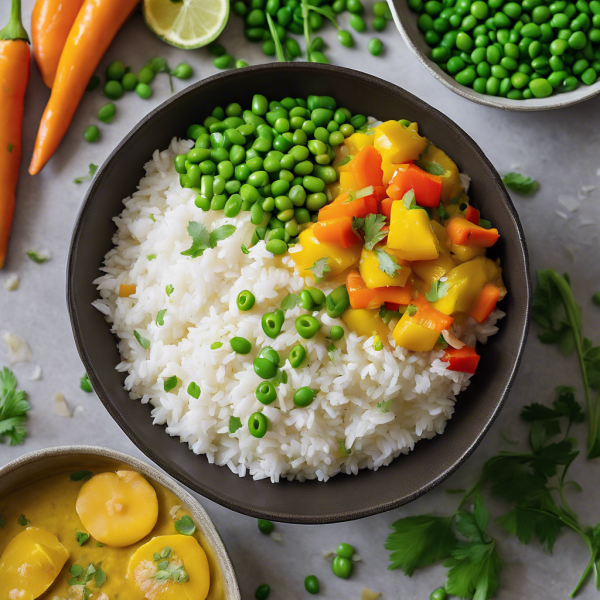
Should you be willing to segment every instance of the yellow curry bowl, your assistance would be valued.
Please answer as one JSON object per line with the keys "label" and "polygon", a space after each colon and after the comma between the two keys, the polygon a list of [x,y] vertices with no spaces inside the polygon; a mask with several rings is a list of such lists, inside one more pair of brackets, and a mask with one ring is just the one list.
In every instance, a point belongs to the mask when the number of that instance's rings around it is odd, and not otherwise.
{"label": "yellow curry bowl", "polygon": [[105,448],[86,446],[70,446],[40,450],[23,456],[0,469],[0,549],[0,598],[55,600],[86,596],[91,600],[112,600],[117,594],[132,600],[241,600],[235,572],[225,547],[212,521],[197,500],[170,477],[146,463],[125,454]]}

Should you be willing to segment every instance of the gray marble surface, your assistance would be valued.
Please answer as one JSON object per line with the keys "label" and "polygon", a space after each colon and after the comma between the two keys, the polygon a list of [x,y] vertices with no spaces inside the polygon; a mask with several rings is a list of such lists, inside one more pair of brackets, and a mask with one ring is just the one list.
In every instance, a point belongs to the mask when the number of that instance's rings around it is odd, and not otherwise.
{"label": "gray marble surface", "polygon": [[[97,122],[96,111],[105,101],[99,92],[86,95],[58,152],[40,175],[31,178],[26,171],[40,117],[49,94],[34,66],[26,101],[23,164],[9,257],[5,270],[0,273],[0,328],[24,336],[34,353],[33,363],[15,365],[15,370],[32,403],[26,444],[16,447],[0,446],[0,466],[24,453],[48,446],[85,443],[106,446],[141,456],[109,416],[95,396],[78,389],[83,370],[73,342],[65,302],[65,267],[72,226],[88,183],[75,185],[72,179],[86,173],[90,162],[101,165],[111,150],[142,116],[170,96],[166,77],[159,78],[150,101],[130,95],[118,102],[118,114],[112,125],[101,124],[102,140],[94,145],[82,140],[84,127]],[[600,309],[592,305],[590,295],[600,287],[599,244],[600,202],[600,129],[599,124],[600,98],[559,112],[521,113],[502,112],[467,102],[433,80],[406,48],[391,23],[381,36],[387,48],[379,59],[365,51],[369,35],[355,35],[357,46],[351,50],[340,47],[330,26],[322,36],[332,45],[327,53],[334,63],[356,68],[393,81],[449,115],[474,138],[501,173],[516,168],[541,180],[541,191],[532,198],[514,197],[529,243],[532,269],[551,267],[560,272],[568,271],[583,308],[587,334],[599,342]],[[382,548],[391,523],[402,516],[427,512],[449,513],[455,509],[455,498],[443,490],[464,487],[473,482],[484,460],[506,445],[501,434],[522,439],[525,432],[518,416],[521,405],[535,401],[549,402],[555,385],[577,385],[580,379],[574,357],[562,358],[555,349],[537,343],[534,327],[515,386],[505,408],[481,446],[455,475],[435,490],[406,507],[360,521],[323,526],[277,525],[281,544],[259,534],[254,520],[234,513],[208,501],[203,501],[224,539],[237,570],[244,599],[251,598],[258,583],[271,583],[273,600],[307,598],[302,582],[307,574],[315,573],[322,582],[321,597],[358,599],[364,586],[383,593],[382,599],[424,599],[445,580],[443,567],[427,568],[410,579],[397,571],[387,571],[387,552]],[[543,598],[566,599],[588,561],[587,549],[572,533],[561,533],[553,556],[545,554],[536,542],[524,547],[494,527],[505,562],[498,599]],[[101,72],[112,59],[120,59],[137,71],[152,56],[165,56],[173,66],[184,59],[195,68],[194,81],[216,72],[206,50],[185,52],[165,45],[148,31],[138,13],[121,30],[100,66]],[[583,492],[570,494],[584,524],[600,521],[597,495],[600,488],[599,463],[577,459],[572,474],[583,486]],[[363,559],[349,582],[335,578],[322,554],[342,541],[354,544]],[[239,19],[233,15],[221,39],[230,53],[254,65],[265,60],[259,48],[246,42]],[[75,413],[70,420],[54,413],[52,395],[61,390]],[[50,249],[53,259],[38,266],[24,254],[28,249]],[[3,285],[11,273],[21,276],[19,290],[7,293]],[[563,195],[578,199],[579,208],[571,213],[558,198]],[[24,17],[28,28],[34,0],[24,0]],[[42,367],[42,378],[36,382],[29,379],[34,363]],[[0,22],[7,20],[8,0],[0,3]],[[590,584],[578,597],[591,598],[598,594]],[[502,514],[503,506],[491,503],[493,514]],[[574,432],[583,441],[585,430],[581,425]],[[582,186],[598,186],[581,197]],[[0,347],[0,364],[7,364],[7,356]],[[186,84],[175,81],[177,91]]]}

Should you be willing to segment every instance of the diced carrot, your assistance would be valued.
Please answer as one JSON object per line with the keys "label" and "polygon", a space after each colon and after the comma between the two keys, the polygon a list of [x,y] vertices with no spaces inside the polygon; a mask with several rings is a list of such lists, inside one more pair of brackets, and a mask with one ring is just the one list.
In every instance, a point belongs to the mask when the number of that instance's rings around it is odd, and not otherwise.
{"label": "diced carrot", "polygon": [[391,198],[386,198],[381,201],[380,208],[380,210],[381,214],[382,214],[389,218],[391,217],[391,213],[392,203],[395,201]]}
{"label": "diced carrot", "polygon": [[476,225],[479,225],[480,217],[480,211],[476,209],[470,205],[469,204],[465,214],[465,219]]}
{"label": "diced carrot", "polygon": [[134,294],[136,293],[136,285],[132,284],[121,284],[120,286],[119,293],[119,297],[129,297]]}
{"label": "diced carrot", "polygon": [[456,245],[487,248],[493,246],[500,236],[496,228],[486,229],[469,221],[462,217],[453,217],[448,224],[446,229],[448,238],[452,244]]}
{"label": "diced carrot", "polygon": [[365,308],[374,309],[388,302],[394,303],[396,305],[407,305],[412,302],[413,294],[413,287],[409,285],[403,287],[395,286],[374,288],[372,289],[367,288],[365,282],[357,271],[350,271],[347,276],[346,285],[350,300],[351,307],[355,309],[361,309]]}
{"label": "diced carrot", "polygon": [[412,189],[414,191],[416,203],[420,206],[427,207],[435,207],[439,205],[441,196],[442,184],[442,177],[433,175],[413,164],[400,165],[394,176],[390,185],[387,189],[388,196],[397,200],[401,200],[406,192]]}
{"label": "diced carrot", "polygon": [[449,347],[442,358],[442,362],[449,362],[448,370],[474,374],[479,363],[480,357],[475,351],[474,349],[468,346],[458,349]]}
{"label": "diced carrot", "polygon": [[370,213],[377,214],[377,201],[374,195],[365,196],[352,200],[349,193],[345,192],[339,196],[331,203],[323,207],[319,212],[318,220],[323,221],[341,217],[364,217]]}
{"label": "diced carrot", "polygon": [[358,190],[372,185],[375,187],[383,185],[383,181],[382,158],[378,151],[372,146],[364,146],[354,157],[350,164],[351,171],[354,175]]}
{"label": "diced carrot", "polygon": [[313,227],[313,232],[316,238],[321,242],[334,244],[342,247],[347,248],[361,242],[362,238],[353,230],[352,225],[353,217],[347,216],[317,222]]}
{"label": "diced carrot", "polygon": [[468,314],[473,317],[478,323],[482,323],[486,321],[495,308],[497,304],[500,294],[500,288],[493,284],[489,283],[484,286],[474,302]]}
{"label": "diced carrot", "polygon": [[374,195],[377,201],[380,202],[387,197],[386,189],[385,186],[374,186]]}
{"label": "diced carrot", "polygon": [[434,308],[424,295],[421,295],[412,300],[411,304],[417,308],[417,312],[411,318],[418,324],[423,327],[434,330],[440,333],[445,330],[449,329],[453,322],[453,317],[452,317],[441,312]]}

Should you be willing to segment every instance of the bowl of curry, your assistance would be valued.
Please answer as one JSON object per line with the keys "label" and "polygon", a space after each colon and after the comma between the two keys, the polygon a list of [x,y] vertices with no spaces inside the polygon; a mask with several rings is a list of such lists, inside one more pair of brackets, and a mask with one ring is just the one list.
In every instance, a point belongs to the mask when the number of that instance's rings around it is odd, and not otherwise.
{"label": "bowl of curry", "polygon": [[0,598],[10,600],[120,600],[241,600],[234,570],[226,549],[214,525],[200,504],[185,490],[162,472],[128,455],[108,449],[84,446],[47,449],[25,455],[0,469]]}

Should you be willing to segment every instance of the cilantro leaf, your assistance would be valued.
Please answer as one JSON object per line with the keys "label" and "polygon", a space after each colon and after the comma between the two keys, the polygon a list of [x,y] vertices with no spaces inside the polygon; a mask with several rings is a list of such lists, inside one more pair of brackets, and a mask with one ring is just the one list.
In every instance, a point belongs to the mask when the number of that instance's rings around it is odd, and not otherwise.
{"label": "cilantro leaf", "polygon": [[223,240],[229,237],[236,231],[236,227],[229,224],[225,224],[212,231],[209,236],[209,242],[210,248],[215,248],[218,242]]}
{"label": "cilantro leaf", "polygon": [[299,299],[298,295],[292,293],[288,293],[283,299],[281,303],[280,308],[285,311],[290,310],[296,307],[298,303]]}
{"label": "cilantro leaf", "polygon": [[168,393],[169,392],[177,386],[178,382],[178,378],[174,375],[165,380],[163,385],[164,389],[164,391]]}
{"label": "cilantro leaf", "polygon": [[388,413],[394,401],[394,399],[393,398],[388,400],[377,403],[377,408],[379,408],[381,413]]}
{"label": "cilantro leaf", "polygon": [[165,58],[161,57],[154,57],[147,62],[145,66],[151,69],[154,73],[165,72],[170,71],[168,64]]}
{"label": "cilantro leaf", "polygon": [[336,362],[335,361],[335,357],[336,347],[334,343],[330,342],[327,349],[329,358],[332,363]]}
{"label": "cilantro leaf", "polygon": [[194,398],[196,399],[200,398],[201,390],[197,383],[196,383],[192,381],[189,385],[187,389],[187,393]]}
{"label": "cilantro leaf", "polygon": [[490,229],[492,224],[491,223],[489,220],[484,219],[480,218],[479,221],[479,226],[485,229]]}
{"label": "cilantro leaf", "polygon": [[28,252],[27,250],[27,255],[30,259],[38,264],[42,264],[46,262],[50,259],[50,256],[46,253],[39,253],[33,250],[29,250]]}
{"label": "cilantro leaf", "polygon": [[168,297],[170,297],[174,290],[174,287],[170,284],[168,284],[165,289],[165,291]]}
{"label": "cilantro leaf", "polygon": [[157,326],[163,326],[164,324],[164,315],[166,314],[167,310],[168,309],[161,309],[157,314],[156,319],[155,321]]}
{"label": "cilantro leaf", "polygon": [[229,420],[229,433],[232,434],[242,427],[242,423],[240,419],[238,417],[232,416],[231,416]]}
{"label": "cilantro leaf", "polygon": [[243,254],[249,254],[250,252],[244,244],[241,245],[241,250]]}
{"label": "cilantro leaf", "polygon": [[388,309],[383,305],[382,305],[379,311],[379,315],[385,324],[389,324],[392,319],[401,317],[401,313],[397,311],[392,311]]}
{"label": "cilantro leaf", "polygon": [[384,273],[390,277],[394,277],[398,271],[402,268],[395,256],[389,254],[380,248],[376,248],[375,251],[378,261],[379,265],[379,269]]}
{"label": "cilantro leaf", "polygon": [[31,522],[30,520],[26,518],[24,514],[21,514],[18,519],[17,521],[20,526],[24,527]]}
{"label": "cilantro leaf", "polygon": [[443,176],[446,171],[439,163],[433,162],[425,162],[421,168],[430,174],[436,176]]}
{"label": "cilantro leaf", "polygon": [[102,566],[98,566],[94,574],[95,583],[96,587],[101,587],[105,582],[107,578],[106,574],[101,567]]}
{"label": "cilantro leaf", "polygon": [[22,444],[27,434],[25,426],[26,416],[31,407],[27,400],[26,392],[17,390],[17,380],[12,371],[5,367],[0,373],[0,443],[6,438],[12,446]]}
{"label": "cilantro leaf", "polygon": [[497,519],[497,523],[508,533],[516,536],[522,544],[528,544],[535,535],[543,545],[546,551],[551,552],[558,534],[563,526],[558,516],[546,511],[542,511],[521,506],[517,506],[510,511]]}
{"label": "cilantro leaf", "polygon": [[175,522],[175,528],[178,533],[189,536],[193,535],[196,530],[195,524],[191,517],[187,515],[185,515]]}
{"label": "cilantro leaf", "polygon": [[412,516],[401,519],[392,524],[394,532],[389,535],[384,547],[391,552],[389,569],[402,569],[406,575],[411,576],[416,568],[421,568],[448,557],[456,547],[456,539],[451,527],[452,517],[446,518],[428,515]]}
{"label": "cilantro leaf", "polygon": [[417,309],[418,310],[416,306],[412,304],[411,304],[409,305],[408,305],[405,312],[408,313],[409,316],[413,316],[417,313]]}
{"label": "cilantro leaf", "polygon": [[431,302],[435,302],[445,296],[451,286],[448,282],[444,282],[437,280],[432,283],[429,291],[425,295],[427,300]]}
{"label": "cilantro leaf", "polygon": [[416,203],[415,194],[413,188],[404,194],[402,201],[406,209],[414,209],[419,208]]}
{"label": "cilantro leaf", "polygon": [[94,175],[98,168],[98,166],[90,162],[89,167],[89,171],[87,175],[79,177],[73,180],[74,184],[79,184],[86,180],[88,180],[92,179]]}
{"label": "cilantro leaf", "polygon": [[346,448],[345,441],[344,439],[338,439],[338,445],[340,449],[340,451],[347,455],[351,455],[351,451]]}
{"label": "cilantro leaf", "polygon": [[150,345],[150,341],[146,338],[145,338],[136,330],[133,331],[133,332],[136,339],[140,345],[143,349],[148,349]]}
{"label": "cilantro leaf", "polygon": [[352,228],[355,232],[363,228],[365,223],[365,218],[353,217],[352,222]]}
{"label": "cilantro leaf", "polygon": [[79,546],[82,546],[89,540],[90,536],[89,534],[82,532],[76,532],[75,536],[77,542]]}
{"label": "cilantro leaf", "polygon": [[196,258],[202,255],[205,250],[210,247],[210,235],[207,229],[201,223],[194,221],[190,221],[187,228],[189,234],[192,238],[192,245],[188,250],[181,252],[182,255],[187,256],[191,256],[192,258]]}
{"label": "cilantro leaf", "polygon": [[528,177],[516,172],[509,172],[503,176],[502,180],[507,188],[520,194],[527,195],[534,193],[539,188],[539,184],[535,179]]}
{"label": "cilantro leaf", "polygon": [[93,390],[87,374],[86,372],[80,379],[80,388],[87,393],[91,393]]}
{"label": "cilantro leaf", "polygon": [[150,261],[156,259],[156,254],[150,254],[146,255],[147,260]]}
{"label": "cilantro leaf", "polygon": [[376,244],[387,236],[387,231],[382,231],[382,229],[386,223],[386,217],[381,214],[368,214],[364,220],[364,224],[362,227],[365,235],[364,242],[364,247],[368,250],[372,250]]}
{"label": "cilantro leaf", "polygon": [[328,264],[328,257],[323,258],[319,259],[314,263],[312,267],[308,267],[308,270],[311,270],[315,279],[315,282],[319,283],[325,278],[326,274],[332,271]]}

